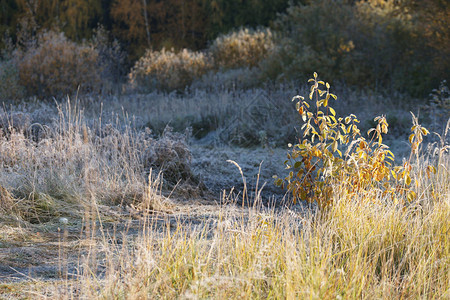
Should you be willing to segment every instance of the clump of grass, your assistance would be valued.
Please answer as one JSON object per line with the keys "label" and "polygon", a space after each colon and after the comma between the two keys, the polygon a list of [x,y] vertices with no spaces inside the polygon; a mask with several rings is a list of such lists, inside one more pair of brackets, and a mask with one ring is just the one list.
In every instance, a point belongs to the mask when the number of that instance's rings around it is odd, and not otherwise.
{"label": "clump of grass", "polygon": [[[190,153],[187,147],[185,135],[166,133],[162,138],[154,138],[147,132],[138,132],[132,129],[129,123],[118,121],[101,125],[102,118],[90,125],[77,105],[69,101],[55,109],[57,115],[51,124],[46,125],[32,124],[44,129],[46,134],[37,136],[30,135],[28,130],[31,126],[23,130],[18,130],[19,123],[12,126],[12,117],[6,121],[8,133],[0,137],[0,168],[1,172],[0,183],[2,190],[2,214],[14,213],[19,219],[33,223],[43,223],[56,220],[60,217],[82,218],[82,207],[90,207],[91,194],[95,196],[99,204],[114,205],[136,205],[144,201],[149,172],[166,171],[165,182],[175,183],[187,180],[193,176],[190,170]],[[12,113],[7,116],[15,116],[18,114]]]}

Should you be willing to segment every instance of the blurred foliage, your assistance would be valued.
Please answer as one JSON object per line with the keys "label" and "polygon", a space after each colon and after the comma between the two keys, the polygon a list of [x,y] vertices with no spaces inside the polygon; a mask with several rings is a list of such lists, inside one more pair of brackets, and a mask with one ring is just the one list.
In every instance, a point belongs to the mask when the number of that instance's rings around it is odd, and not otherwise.
{"label": "blurred foliage", "polygon": [[[34,47],[38,36],[47,31],[64,32],[65,37],[80,45],[89,40],[95,45],[101,62],[106,57],[111,64],[104,68],[102,76],[115,84],[124,78],[125,68],[133,65],[152,50],[156,53],[162,49],[173,49],[174,54],[189,49],[192,53],[207,49],[221,69],[253,68],[258,71],[257,79],[262,83],[267,80],[283,81],[288,80],[305,80],[307,75],[315,71],[337,81],[360,87],[368,87],[379,91],[391,90],[416,96],[425,96],[443,80],[449,80],[450,66],[450,9],[447,0],[420,1],[416,0],[251,0],[247,1],[239,0],[116,0],[112,1],[94,0],[2,0],[0,4],[0,49],[8,48],[11,43],[22,51]],[[180,78],[185,82],[170,85],[180,87],[191,83],[194,78]],[[263,28],[271,29],[245,32],[238,28]],[[99,29],[107,39],[103,39],[103,46],[99,46]],[[7,61],[3,53],[0,58]]]}
{"label": "blurred foliage", "polygon": [[[0,34],[4,35],[6,33],[12,34],[15,39],[19,39],[20,31],[24,29],[32,30],[35,35],[40,30],[57,29],[63,31],[68,38],[78,41],[88,38],[92,35],[93,30],[102,19],[102,0],[66,0],[62,1],[58,0],[2,0],[0,6],[0,24],[2,24],[0,28]],[[25,28],[25,24],[33,24],[33,27]]]}
{"label": "blurred foliage", "polygon": [[16,41],[20,32],[24,29],[24,24],[34,24],[30,30],[35,33],[42,29],[63,31],[68,38],[77,42],[90,38],[95,28],[99,25],[112,32],[126,47],[132,61],[136,60],[145,53],[146,49],[150,47],[156,50],[164,48],[169,49],[173,48],[178,49],[187,48],[198,50],[206,47],[209,40],[215,39],[218,35],[243,26],[255,27],[260,26],[268,26],[276,17],[278,12],[283,12],[288,6],[289,2],[300,2],[285,0],[253,0],[249,1],[235,0],[167,0],[163,1],[155,0],[117,0],[111,1],[89,0],[3,0],[0,3],[0,37],[11,34]]}
{"label": "blurred foliage", "polygon": [[127,54],[121,46],[118,40],[113,37],[110,33],[100,26],[94,32],[91,43],[94,48],[98,53],[97,65],[101,72],[102,84],[103,92],[120,92],[121,83],[124,81],[127,73]]}
{"label": "blurred foliage", "polygon": [[23,97],[25,93],[24,88],[20,85],[19,80],[19,73],[16,62],[12,59],[7,59],[9,60],[0,61],[0,100],[13,99],[19,99]]}
{"label": "blurred foliage", "polygon": [[277,47],[271,57],[263,63],[263,71],[271,79],[288,79],[293,78],[304,80],[305,75],[316,70],[329,77],[344,81],[350,85],[367,86],[374,88],[389,88],[419,96],[423,96],[449,75],[449,48],[448,43],[449,29],[448,6],[443,6],[435,16],[426,11],[438,9],[432,3],[440,1],[430,1],[423,10],[406,2],[390,0],[349,1],[317,0],[305,5],[292,5],[278,19],[275,26],[280,35],[276,43]]}

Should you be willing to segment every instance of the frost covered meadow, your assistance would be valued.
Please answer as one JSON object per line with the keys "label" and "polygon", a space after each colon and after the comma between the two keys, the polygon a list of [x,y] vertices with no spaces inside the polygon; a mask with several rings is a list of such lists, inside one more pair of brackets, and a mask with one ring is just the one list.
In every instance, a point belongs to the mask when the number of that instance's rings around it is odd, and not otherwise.
{"label": "frost covered meadow", "polygon": [[[31,10],[20,1],[8,7],[17,17],[18,26],[1,40],[0,64],[0,297],[8,299],[304,299],[450,298],[450,156],[450,97],[448,87],[448,27],[445,22],[448,7],[435,0],[419,7],[410,1],[293,1],[271,1],[280,9],[273,19],[259,20],[257,30],[231,25],[230,20],[211,20],[203,36],[195,38],[189,17],[183,19],[184,36],[170,31],[170,24],[144,12],[170,7],[146,1],[150,8],[135,6],[144,31],[131,33],[133,20],[123,19],[127,0],[112,5],[110,22],[91,30],[67,21],[59,28],[43,22],[39,14],[55,8],[35,0],[36,10]],[[210,7],[193,0],[198,10],[189,13],[202,13]],[[253,11],[267,12],[262,2],[255,0]],[[160,21],[167,31],[145,28]],[[124,39],[125,29],[135,39]],[[149,37],[154,37],[150,47],[145,47]],[[225,12],[228,8],[220,1],[216,1]],[[60,10],[58,17],[70,13]]]}

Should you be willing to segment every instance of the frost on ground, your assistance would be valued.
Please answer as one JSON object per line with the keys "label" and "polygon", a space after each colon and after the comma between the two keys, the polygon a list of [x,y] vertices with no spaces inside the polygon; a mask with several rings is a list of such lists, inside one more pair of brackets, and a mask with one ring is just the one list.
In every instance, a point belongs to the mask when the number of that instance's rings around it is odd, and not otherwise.
{"label": "frost on ground", "polygon": [[[279,148],[272,149],[258,148],[238,148],[225,146],[214,148],[207,148],[193,144],[191,148],[193,158],[192,165],[193,172],[199,175],[201,180],[207,188],[216,194],[229,191],[230,187],[234,187],[236,192],[242,192],[244,185],[244,178],[251,200],[254,194],[257,190],[262,189],[262,198],[267,203],[271,200],[281,201],[285,191],[281,190],[273,185],[273,175],[278,175],[283,174],[284,169],[283,165],[286,155],[286,150]],[[234,161],[240,166],[244,176],[243,180],[238,168],[229,161]]]}

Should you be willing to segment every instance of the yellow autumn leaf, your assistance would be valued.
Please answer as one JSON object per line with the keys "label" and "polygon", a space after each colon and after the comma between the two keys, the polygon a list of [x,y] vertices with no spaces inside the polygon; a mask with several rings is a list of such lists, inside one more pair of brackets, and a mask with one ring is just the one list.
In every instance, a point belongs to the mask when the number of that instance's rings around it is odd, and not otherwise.
{"label": "yellow autumn leaf", "polygon": [[429,134],[429,131],[427,129],[422,127],[421,130],[423,134],[424,136],[425,134],[425,136]]}
{"label": "yellow autumn leaf", "polygon": [[306,119],[306,113],[302,113],[302,119],[305,123],[306,121],[307,117]]}
{"label": "yellow autumn leaf", "polygon": [[338,145],[337,141],[334,141],[332,144],[332,150],[334,153],[337,149]]}
{"label": "yellow autumn leaf", "polygon": [[405,182],[407,186],[408,184],[408,187],[411,183],[411,178],[409,174],[406,174],[406,177]]}
{"label": "yellow autumn leaf", "polygon": [[335,110],[331,107],[329,107],[330,111],[333,116],[337,115],[336,114]]}
{"label": "yellow autumn leaf", "polygon": [[417,195],[414,191],[410,191],[407,196],[408,201],[411,202],[415,199],[416,199]]}
{"label": "yellow autumn leaf", "polygon": [[392,175],[394,179],[397,179],[397,175],[394,170],[391,170]]}

